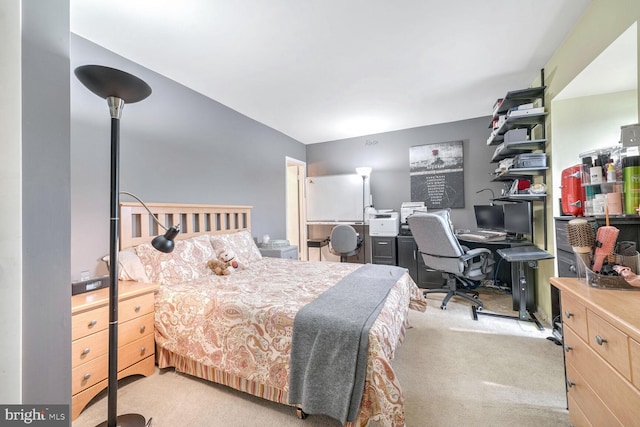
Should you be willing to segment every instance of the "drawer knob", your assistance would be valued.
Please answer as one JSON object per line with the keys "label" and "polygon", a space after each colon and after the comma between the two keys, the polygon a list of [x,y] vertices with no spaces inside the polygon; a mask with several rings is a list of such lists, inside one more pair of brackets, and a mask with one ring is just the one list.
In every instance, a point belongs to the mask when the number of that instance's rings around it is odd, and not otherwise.
{"label": "drawer knob", "polygon": [[144,333],[146,329],[146,326],[144,325],[143,324],[140,328],[140,333]]}
{"label": "drawer knob", "polygon": [[572,273],[576,273],[576,269],[575,265],[571,264],[569,267],[569,269]]}
{"label": "drawer knob", "polygon": [[88,323],[88,327],[90,328],[96,325],[97,324],[97,320],[94,319],[92,320]]}
{"label": "drawer knob", "polygon": [[146,347],[142,346],[144,347],[141,347],[140,354],[143,355],[144,355],[146,351]]}
{"label": "drawer knob", "polygon": [[570,346],[565,344],[564,347],[565,352],[569,352],[569,351],[573,350],[571,346],[570,348]]}
{"label": "drawer knob", "polygon": [[564,313],[566,318],[572,318],[570,317],[574,316],[574,314],[566,310],[565,311]]}
{"label": "drawer knob", "polygon": [[595,339],[597,344],[600,345],[604,345],[602,344],[607,343],[607,341],[608,340],[604,339],[598,335],[596,335]]}
{"label": "drawer knob", "polygon": [[567,383],[567,387],[571,388],[571,387],[575,386],[575,382],[574,384],[568,377],[566,383]]}
{"label": "drawer knob", "polygon": [[83,377],[83,378],[85,381],[90,379],[91,378],[91,374],[90,373],[86,373]]}
{"label": "drawer knob", "polygon": [[81,355],[84,356],[85,356],[90,353],[90,348],[86,347],[88,348],[86,348],[83,350]]}
{"label": "drawer knob", "polygon": [[136,311],[134,312],[139,312],[141,310],[141,306],[139,305],[137,305],[134,310]]}

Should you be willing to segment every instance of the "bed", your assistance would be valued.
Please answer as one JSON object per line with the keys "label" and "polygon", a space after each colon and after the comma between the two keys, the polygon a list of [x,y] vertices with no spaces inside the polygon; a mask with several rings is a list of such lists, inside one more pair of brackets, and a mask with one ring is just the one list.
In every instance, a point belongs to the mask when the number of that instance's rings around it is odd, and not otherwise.
{"label": "bed", "polygon": [[[225,385],[268,400],[297,407],[299,417],[304,413],[305,407],[288,401],[293,328],[296,315],[302,308],[326,295],[325,291],[355,275],[363,268],[362,264],[304,261],[262,257],[251,235],[251,206],[147,204],[159,221],[169,226],[180,224],[182,229],[173,253],[165,254],[153,250],[149,242],[156,234],[162,234],[143,207],[135,203],[120,203],[120,278],[125,280],[152,281],[161,285],[155,299],[155,324],[156,360],[159,368],[175,367],[176,371]],[[426,300],[408,274],[401,271],[399,278],[395,280],[368,331],[364,384],[355,419],[344,423],[349,426],[365,426],[371,421],[373,425],[400,427],[405,425],[402,389],[391,365],[396,350],[404,340],[409,309],[425,311]],[[235,272],[227,276],[216,276],[205,264],[222,250],[230,248],[235,252],[240,265]]]}

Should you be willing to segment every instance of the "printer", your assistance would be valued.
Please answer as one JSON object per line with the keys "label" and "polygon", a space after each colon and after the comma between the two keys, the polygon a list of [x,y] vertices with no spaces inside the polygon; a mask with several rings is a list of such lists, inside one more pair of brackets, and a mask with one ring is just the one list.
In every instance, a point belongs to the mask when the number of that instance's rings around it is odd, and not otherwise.
{"label": "printer", "polygon": [[381,210],[370,214],[369,223],[369,232],[370,236],[397,236],[399,231],[399,216],[398,212],[387,210]]}
{"label": "printer", "polygon": [[403,224],[407,223],[407,217],[416,211],[422,211],[426,212],[428,210],[425,206],[424,202],[402,202],[401,209],[401,221]]}

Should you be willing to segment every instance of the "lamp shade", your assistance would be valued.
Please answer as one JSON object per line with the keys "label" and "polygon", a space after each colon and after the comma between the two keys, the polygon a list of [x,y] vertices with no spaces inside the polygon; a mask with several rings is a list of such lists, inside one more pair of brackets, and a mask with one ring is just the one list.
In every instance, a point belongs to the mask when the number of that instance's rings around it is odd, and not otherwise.
{"label": "lamp shade", "polygon": [[149,85],[141,79],[129,73],[109,67],[97,65],[86,65],[75,68],[74,72],[76,76],[85,87],[98,96],[103,98],[114,97],[121,99],[126,103],[135,103],[143,100],[149,96],[152,91]]}
{"label": "lamp shade", "polygon": [[366,177],[370,176],[372,169],[371,167],[357,167],[356,169],[356,173],[362,177]]}
{"label": "lamp shade", "polygon": [[164,235],[155,237],[151,243],[154,248],[159,251],[165,253],[169,253],[173,251],[175,247],[174,239],[178,234],[181,229],[177,226],[173,226],[168,229]]}

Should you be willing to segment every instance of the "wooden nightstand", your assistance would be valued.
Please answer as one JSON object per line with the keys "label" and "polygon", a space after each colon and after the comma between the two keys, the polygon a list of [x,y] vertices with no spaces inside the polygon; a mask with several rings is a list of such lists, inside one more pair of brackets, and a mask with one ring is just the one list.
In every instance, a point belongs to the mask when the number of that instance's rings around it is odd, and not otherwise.
{"label": "wooden nightstand", "polygon": [[[108,333],[109,315],[108,288],[98,290],[72,296],[72,420],[76,419],[80,413],[93,397],[108,386]],[[118,321],[118,379],[131,375],[151,375],[155,372],[154,313],[154,293],[158,288],[159,284],[121,281],[118,286],[119,296]]]}

